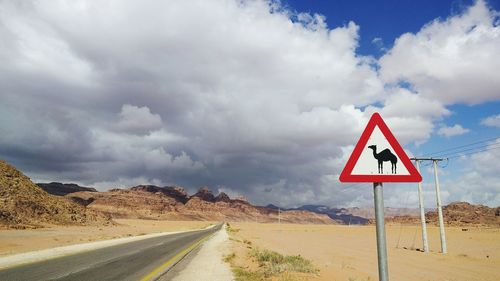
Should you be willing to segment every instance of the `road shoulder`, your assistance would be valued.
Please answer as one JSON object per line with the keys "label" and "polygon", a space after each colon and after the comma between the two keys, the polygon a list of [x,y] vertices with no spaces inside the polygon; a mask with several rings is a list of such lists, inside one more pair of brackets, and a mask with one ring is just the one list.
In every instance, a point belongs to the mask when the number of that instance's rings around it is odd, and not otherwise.
{"label": "road shoulder", "polygon": [[189,281],[203,280],[208,281],[229,281],[234,280],[229,264],[224,262],[223,258],[229,250],[229,242],[227,233],[223,227],[222,229],[215,234],[198,248],[190,253],[175,266],[158,280]]}

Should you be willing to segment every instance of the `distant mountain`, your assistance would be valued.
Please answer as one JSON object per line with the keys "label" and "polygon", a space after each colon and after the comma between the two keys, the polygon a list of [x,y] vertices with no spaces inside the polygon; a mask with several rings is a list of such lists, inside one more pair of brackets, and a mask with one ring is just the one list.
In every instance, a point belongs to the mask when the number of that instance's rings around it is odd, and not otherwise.
{"label": "distant mountain", "polygon": [[304,205],[298,208],[295,208],[295,210],[305,210],[316,213],[321,214],[326,214],[332,219],[340,223],[347,224],[367,224],[369,221],[369,219],[351,214],[348,209],[342,208],[331,208],[327,206],[323,205]]}
{"label": "distant mountain", "polygon": [[267,208],[275,210],[284,209],[272,204],[269,204],[264,207]]}
{"label": "distant mountain", "polygon": [[[390,218],[397,216],[419,216],[420,212],[418,208],[404,208],[384,207],[384,213],[385,217]],[[358,208],[360,207],[352,207],[350,208],[345,208],[346,212],[350,214],[368,219],[374,219],[375,217],[374,208],[372,207]],[[429,208],[425,210],[430,211],[435,209]]]}
{"label": "distant mountain", "polygon": [[184,204],[188,201],[189,197],[188,193],[181,187],[174,186],[170,186],[160,187],[152,185],[140,185],[138,186],[132,187],[131,190],[137,191],[141,191],[153,193],[160,193],[164,195],[172,198],[175,200]]}
{"label": "distant mountain", "polygon": [[[492,208],[482,205],[475,205],[465,202],[453,202],[443,207],[443,220],[446,225],[455,226],[479,225],[500,227],[500,207]],[[398,223],[404,223],[415,224],[420,222],[420,216],[405,216],[396,216],[388,220],[389,222]],[[437,211],[431,211],[426,213],[426,222],[437,225],[438,223],[438,215]]]}
{"label": "distant mountain", "polygon": [[[294,208],[294,210],[305,210],[313,212],[320,214],[325,214],[334,220],[335,220],[344,224],[369,224],[374,218],[374,208],[367,207],[367,208],[352,207],[348,208],[334,208],[323,205],[304,205],[298,208]],[[397,208],[387,207],[384,209],[385,217],[389,219],[398,216],[405,216],[412,217],[419,216],[419,209],[415,208]],[[434,209],[425,209],[429,211]]]}
{"label": "distant mountain", "polygon": [[214,202],[215,201],[215,197],[212,192],[208,187],[201,187],[198,191],[198,192],[193,195],[192,198],[197,197],[204,201],[210,202]]}
{"label": "distant mountain", "polygon": [[69,201],[62,197],[52,195],[46,192],[36,185],[26,176],[12,166],[5,162],[0,160],[0,226],[18,228],[30,228],[43,226],[47,224],[69,225],[88,224],[104,224],[111,223],[110,218],[103,215],[95,211],[87,209],[81,205]]}
{"label": "distant mountain", "polygon": [[324,205],[314,205],[310,204],[312,205],[304,205],[294,209],[307,210],[312,212],[321,213],[322,213],[330,209],[330,208]]}
{"label": "distant mountain", "polygon": [[82,191],[97,192],[96,188],[84,187],[80,186],[76,184],[70,183],[63,184],[63,183],[56,182],[52,182],[50,183],[39,183],[35,184],[37,185],[48,193],[53,195],[62,196],[63,196],[70,193]]}
{"label": "distant mountain", "polygon": [[[216,197],[208,187],[203,187],[190,197],[181,187],[161,187],[149,185],[141,185],[136,187],[121,189],[113,189],[106,192],[81,192],[71,193],[65,196],[76,202],[80,202],[87,207],[109,215],[115,218],[133,218],[179,220],[210,220],[273,222],[278,222],[278,210],[273,208],[254,206],[242,197],[231,199],[226,193],[220,193]],[[291,223],[306,223],[331,224],[335,222],[326,215],[302,210],[283,210],[280,215],[281,221]]]}

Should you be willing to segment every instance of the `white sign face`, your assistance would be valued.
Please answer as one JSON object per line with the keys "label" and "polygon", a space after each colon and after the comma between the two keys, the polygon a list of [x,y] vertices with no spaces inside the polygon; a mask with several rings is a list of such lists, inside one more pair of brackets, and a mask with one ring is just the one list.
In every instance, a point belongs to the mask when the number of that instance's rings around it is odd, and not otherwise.
{"label": "white sign face", "polygon": [[369,139],[353,169],[351,175],[410,175],[410,173],[395,152],[377,125],[374,129]]}

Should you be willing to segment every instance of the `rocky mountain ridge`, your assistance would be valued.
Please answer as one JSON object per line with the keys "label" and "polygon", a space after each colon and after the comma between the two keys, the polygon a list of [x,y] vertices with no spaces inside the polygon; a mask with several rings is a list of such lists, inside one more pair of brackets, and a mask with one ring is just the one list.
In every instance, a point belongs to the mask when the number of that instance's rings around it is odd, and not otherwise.
{"label": "rocky mountain ridge", "polygon": [[277,222],[279,215],[282,222],[295,223],[308,223],[331,224],[335,222],[326,215],[302,210],[294,210],[284,211],[279,214],[275,209],[252,205],[243,198],[236,198],[232,199],[226,194],[222,192],[215,196],[208,187],[203,187],[190,197],[185,190],[180,187],[165,186],[161,187],[150,185],[141,185],[130,188],[117,188],[104,192],[77,192],[66,195],[66,197],[91,209],[107,214],[114,218],[164,219],[169,220],[214,220],[239,221]]}
{"label": "rocky mountain ridge", "polygon": [[36,183],[36,185],[43,189],[45,191],[50,194],[59,196],[63,196],[70,193],[82,191],[97,192],[95,188],[79,186],[79,185],[72,183],[66,183],[53,182],[49,183]]}
{"label": "rocky mountain ridge", "polygon": [[[178,220],[210,220],[272,222],[280,221],[287,223],[311,223],[330,224],[334,223],[353,224],[364,224],[372,222],[372,208],[333,208],[322,205],[306,205],[292,209],[284,209],[274,205],[263,206],[254,206],[243,197],[231,198],[222,191],[216,197],[208,187],[203,187],[191,196],[182,187],[174,186],[159,187],[152,185],[141,185],[130,188],[117,188],[104,192],[99,192],[93,188],[79,186],[75,184],[52,183],[35,185],[30,179],[7,163],[0,160],[0,226],[21,228],[42,226],[46,224],[78,225],[87,224],[106,224],[113,223],[111,218],[128,218]],[[500,226],[500,207],[494,208],[462,202],[454,202],[442,208],[446,224],[456,226],[475,225]],[[386,218],[387,222],[406,223],[418,223],[419,219],[417,209],[397,208],[386,208]],[[437,223],[437,211],[429,211],[426,218],[429,223]]]}

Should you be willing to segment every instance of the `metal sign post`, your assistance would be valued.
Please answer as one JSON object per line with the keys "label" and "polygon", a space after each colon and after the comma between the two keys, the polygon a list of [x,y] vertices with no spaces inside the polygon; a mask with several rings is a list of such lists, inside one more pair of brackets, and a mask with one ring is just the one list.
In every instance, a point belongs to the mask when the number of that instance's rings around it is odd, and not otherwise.
{"label": "metal sign post", "polygon": [[381,281],[388,281],[388,265],[386,239],[384,216],[383,187],[382,182],[420,182],[422,178],[419,172],[414,166],[409,158],[388,127],[378,113],[374,113],[370,119],[339,177],[340,182],[368,182],[373,183],[374,202],[376,225],[376,235],[379,279]]}
{"label": "metal sign post", "polygon": [[379,280],[382,281],[388,281],[388,266],[387,259],[386,236],[385,230],[384,209],[382,183],[373,183],[374,195],[375,216],[376,222],[376,229],[377,251],[378,262]]}

